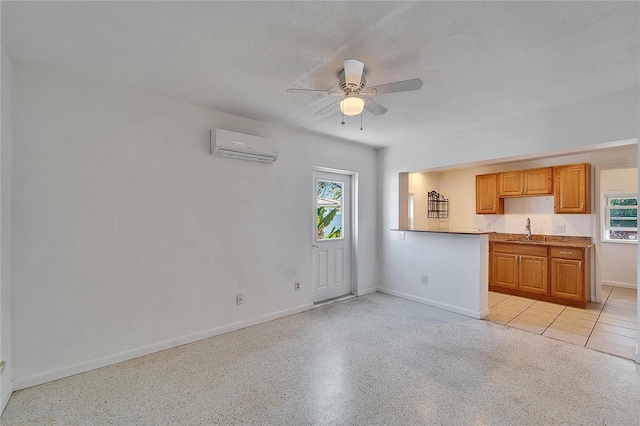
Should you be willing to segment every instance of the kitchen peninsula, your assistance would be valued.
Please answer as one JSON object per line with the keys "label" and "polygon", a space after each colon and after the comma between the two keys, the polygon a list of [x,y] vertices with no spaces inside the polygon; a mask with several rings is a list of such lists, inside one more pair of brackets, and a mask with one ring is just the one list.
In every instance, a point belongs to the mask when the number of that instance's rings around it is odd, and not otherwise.
{"label": "kitchen peninsula", "polygon": [[392,229],[389,235],[397,249],[391,262],[386,266],[391,276],[385,280],[394,280],[398,285],[394,290],[379,286],[378,291],[444,309],[478,319],[488,315],[489,235],[493,232],[470,229],[436,230],[416,230]]}

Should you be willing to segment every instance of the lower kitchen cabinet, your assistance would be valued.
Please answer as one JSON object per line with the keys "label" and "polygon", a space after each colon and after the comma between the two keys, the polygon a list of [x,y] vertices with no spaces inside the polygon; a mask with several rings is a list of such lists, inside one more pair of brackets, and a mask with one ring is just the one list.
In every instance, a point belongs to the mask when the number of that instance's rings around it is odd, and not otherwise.
{"label": "lower kitchen cabinet", "polygon": [[581,302],[590,300],[590,287],[585,284],[591,280],[586,280],[590,275],[590,268],[586,268],[589,263],[588,258],[584,255],[586,250],[566,247],[552,247],[550,251],[551,263],[551,295],[557,297],[579,301]]}
{"label": "lower kitchen cabinet", "polygon": [[490,282],[492,285],[504,288],[537,293],[548,293],[548,273],[547,246],[541,246],[521,244],[498,243],[493,243],[491,253]]}
{"label": "lower kitchen cabinet", "polygon": [[584,286],[581,268],[582,268],[581,262],[573,260],[555,259],[551,259],[552,273],[552,281],[551,295],[564,298],[579,300],[583,300],[583,290]]}
{"label": "lower kitchen cabinet", "polygon": [[540,294],[547,294],[549,290],[548,281],[548,261],[547,257],[533,256],[526,256],[520,256],[519,267],[520,275],[519,286],[520,290]]}
{"label": "lower kitchen cabinet", "polygon": [[505,288],[518,289],[518,278],[519,274],[518,265],[518,256],[513,254],[496,252],[491,254],[491,264],[490,271],[492,276],[491,281],[493,285]]}
{"label": "lower kitchen cabinet", "polygon": [[562,247],[551,247],[538,243],[514,243],[492,242],[490,247],[489,290],[584,308],[590,301],[590,269],[589,265],[590,249],[586,248]]}

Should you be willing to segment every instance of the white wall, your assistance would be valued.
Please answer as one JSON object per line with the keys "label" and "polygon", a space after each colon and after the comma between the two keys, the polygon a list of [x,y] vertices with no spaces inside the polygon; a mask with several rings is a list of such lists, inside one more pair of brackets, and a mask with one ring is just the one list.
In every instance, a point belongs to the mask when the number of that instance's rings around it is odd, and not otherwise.
{"label": "white wall", "polygon": [[[313,182],[313,165],[359,172],[359,243],[357,278],[359,293],[376,288],[376,150],[364,146],[333,140],[132,91],[17,66],[14,71],[13,233],[12,284],[15,388],[24,387],[308,308],[313,300],[311,285]],[[268,165],[209,156],[209,130],[216,127],[280,140],[281,156],[275,164]],[[235,294],[244,293],[244,305],[235,306]],[[296,280],[301,281],[302,291],[293,291]]]}
{"label": "white wall", "polygon": [[4,372],[0,377],[0,415],[9,399],[13,388],[12,380],[13,374],[11,339],[11,330],[10,267],[11,183],[12,110],[12,77],[13,65],[11,60],[2,47],[0,63],[0,75],[1,79],[0,86],[1,109],[0,118],[0,186],[0,359],[6,363]]}
{"label": "white wall", "polygon": [[412,173],[408,175],[408,192],[414,194],[414,229],[418,230],[435,229],[439,228],[440,222],[436,221],[429,221],[427,216],[428,198],[429,191],[440,191],[440,174],[436,172],[422,172],[420,173]]}
{"label": "white wall", "polygon": [[[637,138],[639,134],[637,118],[640,112],[637,89],[625,91],[504,120],[381,150],[378,159],[379,186],[382,196],[379,203],[381,236],[379,240],[379,287],[398,289],[406,284],[396,272],[401,267],[408,276],[420,276],[420,266],[406,261],[400,266],[396,262],[402,262],[397,244],[404,244],[402,251],[420,250],[419,245],[415,245],[409,240],[397,242],[397,233],[388,230],[397,227],[399,222],[398,204],[399,196],[398,174],[402,172],[428,170],[454,166],[490,164],[500,161],[513,161],[519,158],[555,156],[600,144],[605,144]],[[508,232],[521,226],[520,219],[500,226]],[[451,216],[451,226],[467,227],[465,219]],[[440,189],[445,196],[452,197],[446,188],[441,175]],[[476,201],[471,196],[461,202],[471,206]],[[517,204],[505,207],[518,211],[526,207]],[[456,205],[453,201],[449,209],[454,210]],[[460,290],[452,286],[451,293]],[[589,214],[586,221],[593,222]],[[455,258],[463,263],[464,259]],[[579,226],[589,227],[585,223]]]}
{"label": "white wall", "polygon": [[[615,243],[602,241],[600,245],[599,260],[599,264],[601,268],[600,277],[603,284],[633,288],[637,288],[637,244],[631,243]],[[637,168],[628,168],[626,169],[620,169],[602,170],[600,173],[600,193],[598,199],[603,206],[604,194],[609,191],[619,191],[624,192],[637,193],[637,189],[638,175]]]}

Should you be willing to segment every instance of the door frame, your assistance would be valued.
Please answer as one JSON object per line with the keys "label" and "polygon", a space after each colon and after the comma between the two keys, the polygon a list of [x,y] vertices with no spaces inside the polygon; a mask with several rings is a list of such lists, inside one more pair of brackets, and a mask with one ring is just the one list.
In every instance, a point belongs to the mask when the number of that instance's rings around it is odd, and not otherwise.
{"label": "door frame", "polygon": [[[636,168],[640,169],[638,163],[626,162],[624,163],[619,163],[593,166],[594,172],[593,182],[592,188],[594,193],[590,194],[592,201],[592,211],[594,214],[594,221],[592,224],[592,233],[595,237],[594,245],[595,247],[594,259],[592,259],[592,275],[593,279],[592,292],[592,301],[600,303],[602,300],[602,290],[601,292],[602,282],[600,264],[600,255],[602,240],[602,218],[604,208],[601,198],[601,187],[600,183],[602,170],[610,170]],[[640,285],[637,289],[640,297]]]}
{"label": "door frame", "polygon": [[[348,219],[351,226],[351,241],[349,273],[350,279],[350,294],[357,296],[358,292],[357,272],[358,268],[358,219],[358,200],[359,196],[358,189],[358,173],[356,172],[317,166],[313,166],[312,181],[313,195],[316,191],[315,172],[324,172],[342,175],[348,178],[351,188],[351,198],[350,203],[351,213]],[[314,277],[316,265],[316,259],[312,249],[312,260],[311,281],[315,286],[315,279]],[[317,229],[313,225],[311,236],[312,240],[311,248],[315,243],[315,239],[317,235]],[[312,218],[311,223],[315,223],[317,219],[317,213],[311,208]],[[315,204],[312,198],[313,206]]]}

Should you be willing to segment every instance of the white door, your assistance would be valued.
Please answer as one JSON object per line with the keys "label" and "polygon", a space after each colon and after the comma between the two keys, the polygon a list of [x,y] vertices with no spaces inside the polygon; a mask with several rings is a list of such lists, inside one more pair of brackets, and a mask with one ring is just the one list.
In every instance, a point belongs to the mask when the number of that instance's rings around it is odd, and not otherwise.
{"label": "white door", "polygon": [[352,241],[351,200],[352,192],[350,175],[314,171],[314,222],[313,269],[313,280],[315,291],[314,301],[317,302],[345,295],[351,293],[351,247]]}

